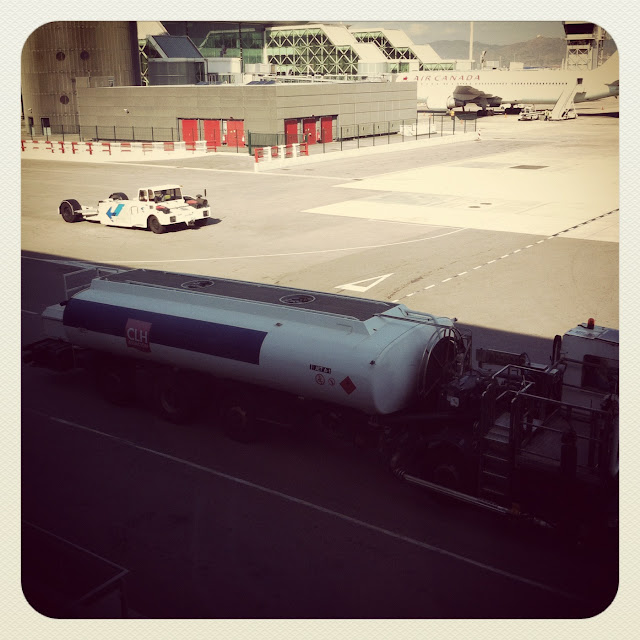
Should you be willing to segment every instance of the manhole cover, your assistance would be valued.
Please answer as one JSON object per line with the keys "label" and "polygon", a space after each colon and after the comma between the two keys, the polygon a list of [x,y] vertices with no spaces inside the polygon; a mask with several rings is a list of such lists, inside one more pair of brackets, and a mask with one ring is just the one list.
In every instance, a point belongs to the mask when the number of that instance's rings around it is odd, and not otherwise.
{"label": "manhole cover", "polygon": [[201,290],[207,287],[214,285],[214,281],[208,280],[193,280],[181,284],[181,287],[186,289],[193,290]]}
{"label": "manhole cover", "polygon": [[292,305],[299,305],[311,303],[315,300],[314,296],[306,294],[292,294],[294,295],[285,296],[279,299],[281,303]]}

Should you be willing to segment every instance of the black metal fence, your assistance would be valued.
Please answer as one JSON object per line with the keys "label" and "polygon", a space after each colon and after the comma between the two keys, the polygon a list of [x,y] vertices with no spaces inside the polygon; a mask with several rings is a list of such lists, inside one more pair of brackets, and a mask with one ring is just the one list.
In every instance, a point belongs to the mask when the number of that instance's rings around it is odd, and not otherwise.
{"label": "black metal fence", "polygon": [[[334,127],[329,140],[323,131],[319,139],[311,141],[307,133],[298,134],[246,132],[246,147],[238,141],[236,145],[226,146],[239,152],[245,149],[252,155],[256,148],[280,146],[294,143],[311,142],[317,149],[320,144],[325,152],[330,144],[331,150],[351,148],[356,148],[416,140],[459,133],[475,132],[477,127],[477,118],[475,113],[458,113],[453,117],[448,114],[433,114],[417,118]],[[114,142],[118,141],[133,142],[176,142],[181,140],[180,130],[176,127],[97,126],[55,125],[45,128],[38,126],[29,127],[23,124],[22,138],[28,140],[97,141]]]}
{"label": "black metal fence", "polygon": [[421,118],[379,122],[356,125],[334,127],[331,139],[326,139],[323,130],[319,139],[309,140],[309,134],[305,133],[294,134],[247,132],[247,147],[250,154],[257,148],[272,147],[307,142],[317,149],[322,148],[323,152],[420,140],[433,137],[473,132],[477,131],[477,117],[475,113],[461,113],[453,117],[443,114],[431,115]]}
{"label": "black metal fence", "polygon": [[133,142],[169,142],[180,141],[180,134],[178,128],[118,126],[90,126],[68,125],[53,125],[49,127],[34,126],[30,127],[23,125],[22,135],[24,139],[74,141],[85,141],[98,140],[108,142],[122,141]]}

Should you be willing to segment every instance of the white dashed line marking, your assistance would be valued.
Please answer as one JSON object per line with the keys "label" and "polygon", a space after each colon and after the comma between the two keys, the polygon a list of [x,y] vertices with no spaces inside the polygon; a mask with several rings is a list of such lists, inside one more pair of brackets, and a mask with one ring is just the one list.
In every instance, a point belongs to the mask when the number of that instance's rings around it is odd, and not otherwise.
{"label": "white dashed line marking", "polygon": [[[574,226],[566,229],[546,238],[546,240],[550,240],[562,234],[599,219],[611,214],[620,211],[617,209],[613,210]],[[492,264],[498,261],[509,257],[522,251],[522,248],[518,248],[507,254],[501,256],[500,258],[487,261],[484,265],[480,265],[473,267],[473,270],[477,270],[487,265]],[[457,277],[463,276],[469,272],[467,271],[463,271],[454,276],[441,280],[441,283],[445,283],[450,281]],[[411,297],[419,292],[414,290],[414,292],[407,294],[401,298],[391,301],[396,304],[405,298]],[[431,289],[437,285],[432,284],[431,285],[424,287],[423,290]],[[524,249],[528,249],[534,247],[534,244],[529,244],[524,247]],[[535,244],[540,244],[545,242],[545,239],[537,240]]]}

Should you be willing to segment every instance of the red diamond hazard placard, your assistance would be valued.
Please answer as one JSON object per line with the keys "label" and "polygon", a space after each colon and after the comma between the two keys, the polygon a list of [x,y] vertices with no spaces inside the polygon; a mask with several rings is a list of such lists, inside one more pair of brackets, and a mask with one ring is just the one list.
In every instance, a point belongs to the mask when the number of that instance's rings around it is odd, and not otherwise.
{"label": "red diamond hazard placard", "polygon": [[340,385],[347,394],[351,394],[352,392],[356,390],[356,387],[352,380],[348,376],[340,382]]}

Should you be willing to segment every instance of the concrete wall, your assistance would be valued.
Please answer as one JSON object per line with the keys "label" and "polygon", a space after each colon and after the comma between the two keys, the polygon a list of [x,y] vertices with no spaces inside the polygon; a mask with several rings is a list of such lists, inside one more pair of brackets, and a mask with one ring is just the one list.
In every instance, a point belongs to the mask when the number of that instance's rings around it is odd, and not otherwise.
{"label": "concrete wall", "polygon": [[49,118],[52,127],[73,126],[78,123],[77,78],[88,81],[103,77],[111,79],[116,86],[138,84],[140,80],[136,23],[124,22],[51,22],[40,27],[29,35],[22,50],[21,63],[21,86],[25,120],[25,125],[31,116],[34,120],[34,125],[39,128],[43,117]]}
{"label": "concrete wall", "polygon": [[180,119],[203,119],[244,120],[244,132],[271,133],[283,133],[285,120],[336,115],[338,127],[416,118],[416,83],[363,83],[318,83],[234,86],[230,85],[116,87],[78,87],[79,123],[82,127],[130,127],[178,128]]}

